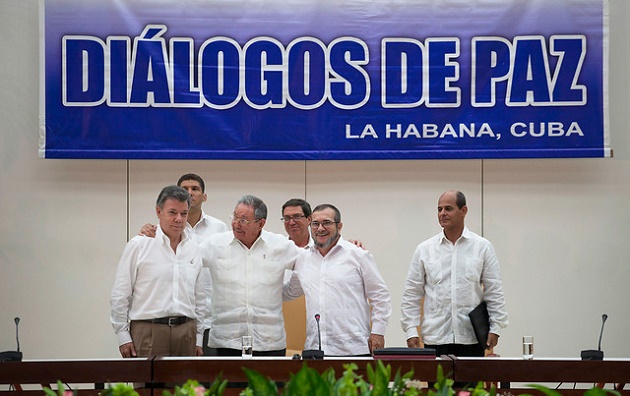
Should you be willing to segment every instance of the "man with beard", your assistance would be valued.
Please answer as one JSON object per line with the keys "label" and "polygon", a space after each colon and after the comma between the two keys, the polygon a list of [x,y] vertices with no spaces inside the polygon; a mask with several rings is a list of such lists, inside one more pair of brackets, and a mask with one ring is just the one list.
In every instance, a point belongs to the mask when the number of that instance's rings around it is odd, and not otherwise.
{"label": "man with beard", "polygon": [[284,286],[283,295],[285,300],[294,299],[304,294],[306,298],[307,320],[307,329],[305,349],[319,349],[318,320],[321,331],[321,348],[327,356],[369,356],[373,350],[384,347],[384,336],[388,320],[391,314],[390,294],[371,254],[366,251],[343,239],[340,234],[342,227],[340,211],[334,205],[324,204],[316,207],[312,213],[311,232],[315,244],[298,257],[290,282]]}

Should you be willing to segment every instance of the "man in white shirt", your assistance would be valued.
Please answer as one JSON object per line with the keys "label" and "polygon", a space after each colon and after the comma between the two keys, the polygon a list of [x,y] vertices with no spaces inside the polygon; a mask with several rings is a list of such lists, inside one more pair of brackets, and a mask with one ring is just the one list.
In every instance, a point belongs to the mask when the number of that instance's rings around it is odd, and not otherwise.
{"label": "man in white shirt", "polygon": [[189,173],[181,176],[176,184],[186,190],[191,196],[191,204],[186,227],[192,230],[198,243],[200,243],[212,234],[229,231],[229,227],[222,221],[205,213],[202,208],[202,204],[207,201],[207,194],[205,188],[205,183],[201,177],[193,173]]}
{"label": "man in white shirt", "polygon": [[[312,212],[310,204],[305,200],[298,198],[291,198],[282,207],[282,216],[281,220],[288,235],[290,240],[294,242],[297,247],[308,249],[314,245],[310,232],[310,226],[312,218]],[[350,242],[360,248],[365,248],[360,240],[348,239]]]}
{"label": "man in white shirt", "polygon": [[[205,213],[202,208],[203,203],[207,201],[207,196],[204,180],[197,174],[189,173],[181,176],[176,184],[185,189],[191,195],[191,203],[186,224],[186,228],[193,239],[199,244],[211,235],[216,233],[229,231],[228,226],[222,221]],[[207,297],[206,306],[206,310],[207,314],[203,321],[205,330],[204,329],[203,347],[204,355],[208,356],[212,354],[210,349],[207,345],[211,320],[209,316],[210,312],[210,274],[208,268],[202,268],[202,280],[204,283],[204,289]],[[155,233],[157,227],[147,223],[141,230],[142,235],[154,237]]]}
{"label": "man in white shirt", "polygon": [[190,196],[182,187],[170,186],[163,189],[157,198],[156,211],[159,222],[155,239],[137,235],[127,243],[119,263],[111,296],[111,323],[118,337],[121,356],[125,358],[140,356],[197,356],[202,354],[203,318],[205,314],[205,297],[201,280],[202,262],[198,245],[190,237],[185,227],[190,205]]}
{"label": "man in white shirt", "polygon": [[324,204],[316,207],[312,214],[311,230],[315,245],[298,257],[291,281],[284,287],[283,294],[286,299],[292,299],[304,294],[306,298],[307,320],[307,329],[305,349],[319,349],[319,336],[321,332],[321,348],[327,356],[353,356],[370,355],[373,350],[385,347],[384,335],[391,312],[390,294],[371,254],[342,238],[340,232],[343,226],[339,210],[334,205]]}
{"label": "man in white shirt", "polygon": [[267,208],[263,201],[253,195],[246,195],[239,200],[231,216],[232,232],[221,233],[212,235],[201,244],[204,265],[210,269],[212,282],[211,295],[212,307],[209,346],[215,350],[218,356],[241,356],[241,337],[247,335],[253,336],[253,356],[286,356],[286,337],[282,312],[282,287],[285,270],[292,270],[300,250],[294,243],[285,236],[268,232],[263,230],[267,216]]}
{"label": "man in white shirt", "polygon": [[311,218],[311,208],[309,203],[303,199],[293,198],[286,202],[282,207],[282,220],[285,230],[292,241],[299,247],[307,249],[308,247],[312,246],[313,242],[310,236],[309,229]]}
{"label": "man in white shirt", "polygon": [[[420,347],[420,341],[417,330],[421,319],[421,301],[424,296],[423,314],[421,333],[425,347],[436,349],[438,355],[452,354],[458,356],[484,356],[484,350],[497,345],[500,332],[508,323],[499,265],[492,244],[486,239],[472,232],[465,227],[464,220],[468,210],[464,194],[458,191],[446,191],[438,200],[438,220],[443,229],[441,233],[421,243],[415,251],[409,269],[402,297],[402,312],[401,323],[407,337],[407,346],[412,347]],[[482,300],[486,302],[490,319],[490,332],[486,341],[481,343],[477,340],[468,315]]]}

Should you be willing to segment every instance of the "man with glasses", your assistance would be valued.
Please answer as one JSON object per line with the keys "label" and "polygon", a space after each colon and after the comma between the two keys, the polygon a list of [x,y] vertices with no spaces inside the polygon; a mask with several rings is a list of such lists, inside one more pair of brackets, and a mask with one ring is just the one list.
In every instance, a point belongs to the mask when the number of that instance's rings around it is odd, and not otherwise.
{"label": "man with glasses", "polygon": [[282,312],[282,288],[285,270],[294,268],[295,261],[300,251],[292,241],[281,235],[264,231],[267,215],[267,207],[261,199],[251,195],[246,195],[239,200],[231,216],[232,232],[213,234],[201,244],[204,265],[210,269],[212,282],[211,299],[212,303],[211,314],[212,327],[210,331],[209,344],[218,356],[241,356],[241,337],[247,335],[253,336],[253,356],[286,356],[286,337]]}
{"label": "man with glasses", "polygon": [[[297,247],[307,249],[314,245],[309,231],[312,211],[309,203],[302,199],[294,198],[287,201],[282,207],[282,216],[281,220],[288,235],[290,240],[294,242]],[[361,248],[364,248],[362,241],[350,239],[348,241]]]}
{"label": "man with glasses", "polygon": [[298,257],[293,275],[289,283],[284,286],[283,295],[286,300],[294,299],[304,294],[306,298],[307,318],[307,331],[305,349],[319,349],[319,339],[318,326],[321,331],[321,348],[327,356],[357,356],[370,355],[373,350],[384,347],[384,335],[391,312],[390,294],[371,254],[342,238],[340,232],[343,226],[339,210],[334,205],[324,204],[316,207],[312,213],[311,232],[315,244]]}
{"label": "man with glasses", "polygon": [[309,231],[309,225],[311,221],[311,208],[308,202],[302,199],[294,198],[287,201],[282,207],[282,221],[290,240],[294,242],[296,246],[303,248],[307,248],[312,245],[312,240]]}

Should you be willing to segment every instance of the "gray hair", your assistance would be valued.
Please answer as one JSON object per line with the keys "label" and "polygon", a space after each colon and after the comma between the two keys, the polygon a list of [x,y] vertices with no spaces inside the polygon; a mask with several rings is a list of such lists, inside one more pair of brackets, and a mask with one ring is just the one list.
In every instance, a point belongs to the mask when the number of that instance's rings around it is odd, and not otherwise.
{"label": "gray hair", "polygon": [[237,201],[237,206],[242,204],[243,205],[250,207],[254,209],[254,215],[256,220],[262,219],[266,219],[268,212],[266,204],[259,198],[255,196],[251,195],[246,195],[241,198]]}
{"label": "gray hair", "polygon": [[160,209],[163,209],[165,201],[168,199],[174,199],[180,202],[185,202],[188,204],[188,208],[190,208],[191,202],[191,198],[188,192],[184,188],[174,185],[164,187],[158,196],[156,204]]}

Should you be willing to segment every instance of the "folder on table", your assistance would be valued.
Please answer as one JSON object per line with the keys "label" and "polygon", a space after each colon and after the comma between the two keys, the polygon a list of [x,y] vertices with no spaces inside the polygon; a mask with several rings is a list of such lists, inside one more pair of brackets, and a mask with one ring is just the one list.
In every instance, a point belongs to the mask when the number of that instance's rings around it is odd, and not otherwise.
{"label": "folder on table", "polygon": [[384,359],[407,360],[432,359],[436,358],[436,353],[435,349],[429,348],[418,348],[396,347],[389,347],[387,348],[377,349],[373,351],[373,355],[374,359]]}

